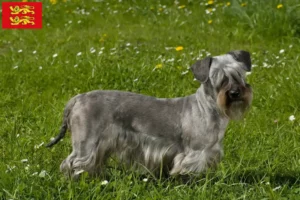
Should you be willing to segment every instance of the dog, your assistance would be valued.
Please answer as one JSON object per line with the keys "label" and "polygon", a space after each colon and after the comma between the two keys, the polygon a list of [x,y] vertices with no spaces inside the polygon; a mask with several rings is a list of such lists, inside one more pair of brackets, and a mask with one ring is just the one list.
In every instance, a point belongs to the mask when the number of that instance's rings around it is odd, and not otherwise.
{"label": "dog", "polygon": [[241,50],[236,50],[223,55],[212,57],[207,57],[191,66],[191,70],[197,80],[201,82],[201,86],[197,89],[196,93],[189,96],[178,98],[157,98],[129,92],[106,90],[97,90],[78,95],[70,99],[64,110],[63,121],[59,135],[46,146],[51,147],[63,138],[67,130],[71,131],[73,151],[60,165],[61,171],[74,178],[84,170],[91,175],[99,175],[103,169],[108,158],[114,155],[122,162],[130,166],[140,166],[151,172],[163,171],[171,175],[184,175],[204,172],[209,168],[215,168],[223,156],[222,140],[229,120],[240,119],[252,104],[252,89],[245,79],[246,72],[251,70],[251,61],[249,52]]}

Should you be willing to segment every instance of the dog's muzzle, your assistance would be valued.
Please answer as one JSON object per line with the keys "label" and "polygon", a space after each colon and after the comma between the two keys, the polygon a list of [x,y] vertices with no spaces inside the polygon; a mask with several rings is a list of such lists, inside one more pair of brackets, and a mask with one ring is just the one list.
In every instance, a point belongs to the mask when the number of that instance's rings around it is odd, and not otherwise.
{"label": "dog's muzzle", "polygon": [[250,85],[249,84],[245,84],[245,86],[241,85],[242,86],[234,86],[225,93],[227,93],[228,103],[232,102],[236,102],[243,101],[248,102],[249,100],[249,93],[252,93],[252,90]]}
{"label": "dog's muzzle", "polygon": [[250,85],[248,84],[243,85],[233,84],[235,85],[228,86],[223,88],[219,93],[217,102],[221,112],[223,114],[231,119],[240,119],[250,106],[252,101],[252,90]]}

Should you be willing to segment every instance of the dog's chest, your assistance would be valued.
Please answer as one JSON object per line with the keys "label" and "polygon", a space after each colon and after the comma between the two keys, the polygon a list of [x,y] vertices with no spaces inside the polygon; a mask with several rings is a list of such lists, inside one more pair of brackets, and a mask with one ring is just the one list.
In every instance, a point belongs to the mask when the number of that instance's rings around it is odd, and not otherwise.
{"label": "dog's chest", "polygon": [[193,149],[196,150],[202,150],[207,148],[211,148],[218,147],[214,149],[219,149],[219,147],[221,148],[227,124],[228,124],[228,120],[226,119],[212,120],[208,117],[205,117],[201,116],[203,117],[198,117],[190,118],[190,121],[186,122],[183,126],[183,135],[182,135],[184,146],[188,146]]}

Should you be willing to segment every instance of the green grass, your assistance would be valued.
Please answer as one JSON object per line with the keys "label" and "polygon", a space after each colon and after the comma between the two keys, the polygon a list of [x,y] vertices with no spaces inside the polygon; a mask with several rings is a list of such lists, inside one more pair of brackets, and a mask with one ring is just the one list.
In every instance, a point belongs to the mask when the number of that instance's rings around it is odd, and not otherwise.
{"label": "green grass", "polygon": [[[0,30],[0,199],[299,199],[300,191],[300,78],[300,5],[297,0],[281,1],[248,0],[242,1],[232,0],[230,6],[225,6],[227,1],[215,1],[213,5],[205,6],[206,1],[171,1],[139,0],[105,1],[59,1],[54,5],[47,1],[43,1],[43,30]],[[59,171],[60,162],[71,152],[70,135],[52,149],[46,149],[43,144],[58,133],[65,104],[71,97],[79,93],[97,89],[114,89],[130,91],[161,97],[173,97],[184,96],[195,92],[199,85],[190,72],[186,73],[189,67],[198,58],[202,58],[208,55],[219,55],[235,49],[243,49],[252,52],[253,70],[247,79],[254,89],[254,99],[252,108],[244,120],[230,123],[225,136],[224,143],[225,157],[216,171],[187,180],[176,178],[164,178],[158,179],[126,170],[120,170],[118,166],[112,162],[104,178],[91,179],[85,175],[77,182],[68,181]],[[215,8],[212,14],[205,14],[207,8]],[[175,51],[176,46],[184,46],[182,51]],[[162,68],[153,70],[157,64],[162,64]],[[291,115],[296,116],[294,121],[288,120]],[[105,180],[109,181],[107,185],[100,184]],[[244,2],[248,3],[244,8],[240,5]],[[276,9],[281,2],[284,7]],[[181,5],[186,5],[181,10],[177,7]],[[23,163],[22,159],[29,160]]]}

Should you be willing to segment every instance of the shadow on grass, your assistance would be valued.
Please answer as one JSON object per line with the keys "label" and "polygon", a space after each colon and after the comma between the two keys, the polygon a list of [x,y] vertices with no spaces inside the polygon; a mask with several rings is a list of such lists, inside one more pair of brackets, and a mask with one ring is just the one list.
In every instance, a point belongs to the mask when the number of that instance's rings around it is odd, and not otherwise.
{"label": "shadow on grass", "polygon": [[290,185],[299,184],[300,182],[300,172],[298,171],[278,172],[273,173],[269,173],[252,170],[248,170],[240,173],[235,173],[234,178],[237,182],[239,179],[239,181],[250,184],[257,183],[264,181],[269,182],[273,184],[280,184],[278,185],[285,184]]}
{"label": "shadow on grass", "polygon": [[273,173],[262,172],[254,170],[247,170],[247,171],[232,173],[234,174],[221,175],[217,175],[217,173],[210,172],[209,174],[205,174],[196,176],[188,175],[173,177],[162,177],[167,179],[166,181],[172,182],[176,185],[184,184],[188,185],[199,184],[204,184],[209,182],[211,184],[221,183],[230,184],[236,183],[247,184],[259,184],[263,183],[267,184],[268,182],[273,185],[286,185],[291,186],[296,184],[300,184],[300,171],[279,172]]}
{"label": "shadow on grass", "polygon": [[269,182],[270,184],[277,185],[286,185],[291,186],[296,184],[300,184],[300,171],[279,172],[273,173],[262,172],[255,170],[248,170],[240,172],[236,172],[232,174],[222,175],[216,175],[218,174],[212,172],[206,175],[202,175],[197,177],[190,176],[186,176],[176,177],[177,178],[173,179],[186,184],[192,184],[192,183],[205,181],[205,182],[209,181],[212,185],[213,184],[220,182],[231,184],[233,183],[256,184],[265,183]]}
{"label": "shadow on grass", "polygon": [[155,185],[158,183],[164,185],[164,184],[169,185],[170,183],[174,186],[187,185],[185,186],[205,185],[203,184],[214,185],[220,183],[230,185],[238,183],[241,184],[248,184],[252,185],[261,184],[282,185],[293,186],[291,185],[300,184],[300,171],[292,171],[280,172],[280,171],[271,173],[263,171],[252,169],[237,172],[229,173],[225,173],[215,172],[211,171],[205,174],[195,175],[187,175],[171,176],[166,173],[163,173],[159,175],[155,174],[147,173],[142,173],[138,171],[131,169],[125,169],[119,166],[117,167],[112,167],[108,166],[103,174],[99,176],[95,177],[91,177],[87,175],[83,178],[88,181],[113,180],[117,179],[122,180],[134,180],[140,182],[149,182]]}

